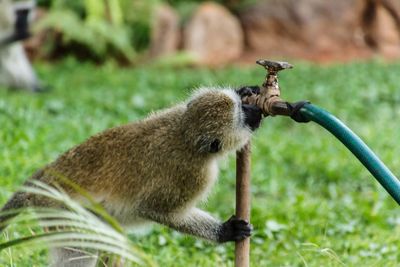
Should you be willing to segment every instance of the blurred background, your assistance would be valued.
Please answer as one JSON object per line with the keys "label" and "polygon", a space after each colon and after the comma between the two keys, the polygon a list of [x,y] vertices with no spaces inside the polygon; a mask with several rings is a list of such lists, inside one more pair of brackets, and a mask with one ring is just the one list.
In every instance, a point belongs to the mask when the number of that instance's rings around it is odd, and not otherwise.
{"label": "blurred background", "polygon": [[30,58],[50,60],[64,58],[71,55],[82,60],[87,60],[99,63],[112,59],[121,64],[136,64],[146,61],[168,56],[168,60],[181,61],[187,63],[213,65],[248,62],[253,63],[257,57],[313,60],[317,62],[334,62],[370,58],[376,56],[392,59],[400,57],[400,2],[396,0],[339,0],[335,1],[313,0],[225,0],[210,2],[195,0],[190,1],[174,0],[84,0],[39,0],[30,19],[34,35],[23,43]]}
{"label": "blurred background", "polygon": [[[219,1],[149,0],[56,0],[20,1],[0,0],[0,204],[4,203],[34,171],[52,161],[63,152],[102,130],[143,118],[152,111],[168,107],[186,99],[193,89],[200,86],[226,86],[261,85],[266,71],[254,63],[261,58],[290,61],[296,68],[280,73],[282,98],[288,101],[308,100],[339,117],[369,145],[396,175],[400,175],[400,18],[400,0],[223,0]],[[254,134],[252,158],[252,220],[255,230],[251,242],[251,266],[400,266],[400,217],[397,205],[368,172],[346,149],[323,129],[313,123],[297,124],[285,117],[265,118],[262,127]],[[130,239],[161,266],[234,266],[234,245],[218,246],[180,234],[161,226],[154,226],[146,236],[131,235]],[[222,219],[228,218],[234,213],[235,185],[235,158],[231,157],[222,163],[220,180],[203,208]],[[0,251],[0,266],[46,266],[47,250],[42,247],[27,246]],[[15,228],[1,235],[1,242],[40,231],[38,226]]]}

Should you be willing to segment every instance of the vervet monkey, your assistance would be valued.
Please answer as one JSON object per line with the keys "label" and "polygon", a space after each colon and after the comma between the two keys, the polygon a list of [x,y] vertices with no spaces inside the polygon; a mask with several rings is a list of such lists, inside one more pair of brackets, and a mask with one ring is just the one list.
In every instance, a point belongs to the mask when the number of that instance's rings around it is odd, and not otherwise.
{"label": "vervet monkey", "polygon": [[[131,227],[144,222],[154,222],[162,224],[181,232],[219,243],[241,240],[251,235],[252,228],[249,222],[232,217],[223,223],[195,206],[202,199],[206,196],[217,178],[218,172],[218,159],[230,152],[238,150],[250,139],[253,130],[259,127],[262,115],[259,107],[242,104],[240,96],[232,89],[203,88],[197,91],[185,102],[171,108],[155,113],[140,121],[109,129],[91,137],[83,143],[74,147],[33,175],[30,180],[36,180],[49,184],[59,183],[72,198],[79,198],[79,194],[66,185],[52,173],[57,173],[67,178],[87,191],[113,216],[123,225]],[[3,211],[31,206],[49,206],[48,201],[42,197],[23,192],[18,192],[3,206]],[[60,261],[69,258],[67,249],[59,249],[54,252],[56,262],[55,266],[93,266],[94,262],[89,263],[87,258],[83,264],[67,265]]]}
{"label": "vervet monkey", "polygon": [[4,86],[8,88],[17,89],[26,89],[32,91],[40,91],[43,89],[39,82],[33,69],[27,57],[23,47],[19,41],[23,40],[29,37],[28,26],[28,16],[35,6],[35,1],[19,1],[12,4],[9,0],[0,0],[0,86]]}

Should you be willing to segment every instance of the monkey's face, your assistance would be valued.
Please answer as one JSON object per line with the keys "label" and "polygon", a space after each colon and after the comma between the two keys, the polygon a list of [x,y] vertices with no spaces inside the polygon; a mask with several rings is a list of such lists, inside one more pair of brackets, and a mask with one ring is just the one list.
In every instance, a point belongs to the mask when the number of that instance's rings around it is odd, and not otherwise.
{"label": "monkey's face", "polygon": [[253,130],[259,126],[261,118],[261,111],[256,107],[248,105],[242,105],[240,98],[233,90],[215,90],[209,89],[207,90],[200,90],[194,94],[188,103],[183,121],[184,135],[186,140],[196,151],[206,154],[211,154],[222,153],[241,148],[249,139]]}
{"label": "monkey's face", "polygon": [[244,114],[245,119],[244,120],[245,125],[251,129],[253,131],[259,128],[261,122],[262,116],[262,112],[260,108],[254,105],[242,104],[241,107]]}

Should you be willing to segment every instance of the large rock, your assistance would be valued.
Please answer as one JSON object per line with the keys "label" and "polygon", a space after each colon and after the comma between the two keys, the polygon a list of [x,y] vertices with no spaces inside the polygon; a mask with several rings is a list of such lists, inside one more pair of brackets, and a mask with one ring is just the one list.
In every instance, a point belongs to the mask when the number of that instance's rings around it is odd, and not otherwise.
{"label": "large rock", "polygon": [[184,49],[195,57],[198,62],[202,64],[215,65],[226,63],[238,58],[241,54],[243,50],[243,32],[239,20],[235,17],[225,8],[217,3],[207,2],[200,5],[184,29]]}
{"label": "large rock", "polygon": [[156,8],[153,21],[152,30],[150,50],[151,56],[158,57],[167,55],[172,54],[177,51],[179,45],[180,39],[180,32],[179,17],[173,8],[165,4],[162,4]]}
{"label": "large rock", "polygon": [[[368,56],[374,53],[375,48],[365,39],[377,40],[380,44],[375,46],[384,49],[395,50],[397,41],[399,37],[399,27],[393,15],[399,11],[389,12],[389,8],[383,7],[385,3],[394,2],[390,5],[392,10],[396,10],[399,0],[337,0],[333,1],[319,0],[263,0],[244,10],[239,14],[245,31],[249,48],[265,56],[279,56],[325,59],[345,59]],[[372,5],[375,9],[371,17],[368,5]]]}
{"label": "large rock", "polygon": [[400,57],[400,1],[396,0],[383,0],[379,1],[375,0],[369,0],[366,4],[364,15],[364,31],[367,43],[379,52],[388,57]]}

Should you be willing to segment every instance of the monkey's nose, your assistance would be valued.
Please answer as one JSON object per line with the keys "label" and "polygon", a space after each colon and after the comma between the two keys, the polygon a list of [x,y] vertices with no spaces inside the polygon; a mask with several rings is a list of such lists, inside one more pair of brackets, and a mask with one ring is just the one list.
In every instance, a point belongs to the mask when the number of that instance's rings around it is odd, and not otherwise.
{"label": "monkey's nose", "polygon": [[242,109],[245,115],[244,123],[253,131],[259,127],[262,117],[262,112],[260,108],[254,105],[242,104]]}

